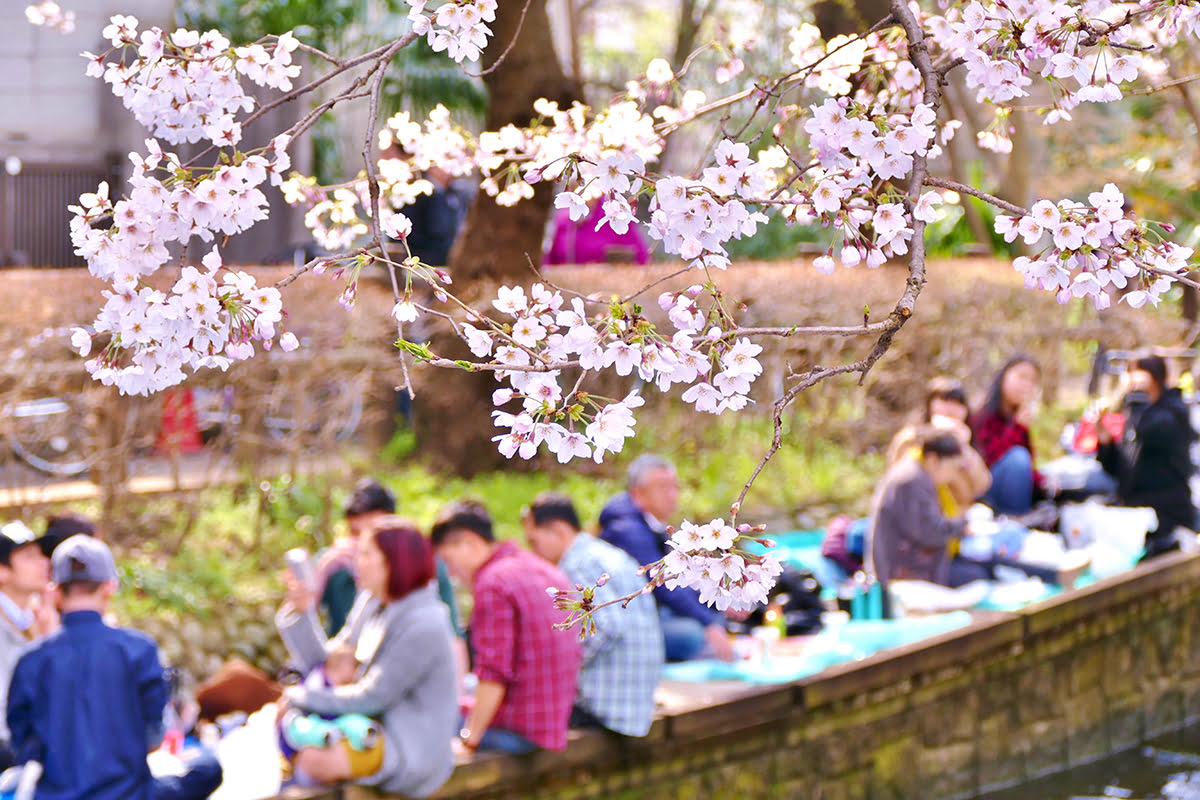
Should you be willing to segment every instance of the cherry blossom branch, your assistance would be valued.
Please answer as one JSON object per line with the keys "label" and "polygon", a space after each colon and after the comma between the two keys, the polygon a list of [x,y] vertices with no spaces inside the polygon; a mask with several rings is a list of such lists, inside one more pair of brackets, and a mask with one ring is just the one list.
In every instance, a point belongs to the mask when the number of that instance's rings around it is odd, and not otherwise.
{"label": "cherry blossom branch", "polygon": [[[911,316],[917,299],[926,281],[925,269],[924,222],[913,214],[909,261],[909,277],[903,293],[886,321],[879,324],[881,333],[868,355],[860,361],[831,368],[814,367],[807,376],[792,386],[774,403],[772,443],[743,487],[731,509],[731,524],[735,524],[743,502],[763,470],[782,446],[783,428],[783,412],[801,392],[832,376],[855,372],[860,373],[860,384],[873,365],[889,348],[895,335]],[[891,0],[891,15],[902,27],[908,40],[908,57],[922,76],[924,87],[924,102],[936,112],[941,103],[941,78],[933,64],[924,39],[924,32],[915,16],[904,0]],[[924,149],[914,152],[909,194],[916,197],[926,177],[927,161]],[[912,201],[905,197],[905,203],[911,213]]]}
{"label": "cherry blossom branch", "polygon": [[984,191],[950,179],[930,175],[926,175],[923,180],[923,185],[946,189],[962,194],[973,196],[1019,217],[1028,215],[1030,211]]}
{"label": "cherry blossom branch", "polygon": [[481,78],[492,73],[502,65],[509,55],[521,33],[526,19],[527,14],[532,4],[532,0],[525,0],[517,26],[515,33],[510,41],[495,63],[477,73],[473,73],[465,69],[462,71],[470,77]]}

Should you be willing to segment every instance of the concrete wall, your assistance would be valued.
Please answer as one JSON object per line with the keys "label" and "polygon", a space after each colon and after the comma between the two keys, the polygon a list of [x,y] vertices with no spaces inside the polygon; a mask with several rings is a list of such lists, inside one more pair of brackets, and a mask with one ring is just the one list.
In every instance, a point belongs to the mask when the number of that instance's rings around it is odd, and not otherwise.
{"label": "concrete wall", "polygon": [[25,0],[8,0],[0,13],[0,160],[14,154],[29,163],[103,163],[108,152],[124,153],[140,144],[146,135],[121,106],[102,81],[85,76],[86,60],[79,55],[85,51],[100,53],[107,43],[99,35],[111,14],[134,14],[144,28],[156,25],[167,28],[171,20],[173,0],[70,0],[60,5],[76,12],[76,31],[66,35],[28,24],[24,16]]}
{"label": "concrete wall", "polygon": [[[579,735],[564,754],[537,754],[523,758],[481,757],[461,765],[436,798],[467,800],[534,797],[556,800],[663,798],[708,800],[912,798],[922,800],[968,797],[1104,757],[1200,717],[1200,558],[1179,555],[1013,614],[996,614],[969,627],[784,686],[747,692],[734,700],[659,718],[647,739],[617,742],[596,734]],[[374,796],[357,788],[311,796],[354,799]]]}

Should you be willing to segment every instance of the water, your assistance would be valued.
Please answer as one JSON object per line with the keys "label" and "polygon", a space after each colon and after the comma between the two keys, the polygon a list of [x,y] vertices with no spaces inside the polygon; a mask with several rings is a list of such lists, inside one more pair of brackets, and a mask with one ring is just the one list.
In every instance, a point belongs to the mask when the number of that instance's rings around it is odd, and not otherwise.
{"label": "water", "polygon": [[1016,788],[987,795],[985,800],[1146,800],[1200,800],[1200,726],[1155,740],[1149,745],[1053,776],[1033,781]]}

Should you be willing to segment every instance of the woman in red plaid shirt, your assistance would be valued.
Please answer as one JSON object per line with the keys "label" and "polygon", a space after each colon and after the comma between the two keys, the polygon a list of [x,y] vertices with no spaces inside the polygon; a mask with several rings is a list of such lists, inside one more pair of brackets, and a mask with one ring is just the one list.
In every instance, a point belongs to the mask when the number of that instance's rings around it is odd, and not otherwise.
{"label": "woman in red plaid shirt", "polygon": [[991,487],[982,499],[998,514],[1019,515],[1032,509],[1035,497],[1043,492],[1042,478],[1034,466],[1034,452],[1029,429],[1034,417],[1041,376],[1040,367],[1029,355],[1017,355],[1007,361],[996,374],[984,406],[972,419],[973,444],[983,457],[992,475]]}

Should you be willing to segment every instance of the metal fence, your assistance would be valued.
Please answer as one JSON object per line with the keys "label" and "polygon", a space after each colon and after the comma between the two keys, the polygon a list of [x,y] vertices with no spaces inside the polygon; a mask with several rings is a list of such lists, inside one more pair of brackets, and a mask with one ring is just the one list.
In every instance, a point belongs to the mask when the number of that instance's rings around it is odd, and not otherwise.
{"label": "metal fence", "polygon": [[24,164],[16,176],[0,172],[0,265],[65,267],[83,265],[83,260],[74,254],[69,235],[69,204],[77,204],[81,193],[95,191],[100,182],[109,178],[112,170],[104,164],[82,165],[54,165]]}

